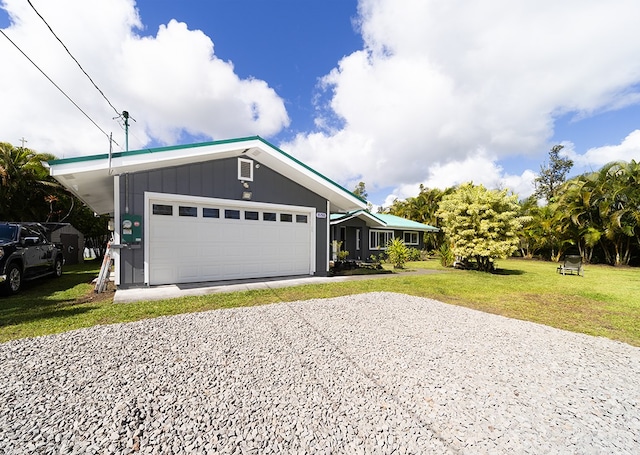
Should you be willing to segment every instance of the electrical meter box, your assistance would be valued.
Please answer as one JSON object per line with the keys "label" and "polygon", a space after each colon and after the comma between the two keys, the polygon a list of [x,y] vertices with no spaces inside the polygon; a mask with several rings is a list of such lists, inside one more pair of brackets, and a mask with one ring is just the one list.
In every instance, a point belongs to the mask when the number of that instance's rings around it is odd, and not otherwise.
{"label": "electrical meter box", "polygon": [[121,233],[121,242],[129,244],[136,243],[140,243],[142,240],[142,216],[129,214],[125,214],[122,216]]}

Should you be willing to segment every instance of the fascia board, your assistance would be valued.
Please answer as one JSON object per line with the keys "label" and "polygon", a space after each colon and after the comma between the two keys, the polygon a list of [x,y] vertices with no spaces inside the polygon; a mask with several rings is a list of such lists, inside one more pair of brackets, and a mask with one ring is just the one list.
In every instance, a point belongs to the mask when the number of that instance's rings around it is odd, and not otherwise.
{"label": "fascia board", "polygon": [[375,226],[373,227],[386,227],[387,225],[382,221],[369,212],[363,210],[348,215],[342,218],[330,222],[332,225],[336,225],[341,224],[352,219],[357,218],[363,219],[367,225],[367,226],[371,227],[367,220],[372,222]]}

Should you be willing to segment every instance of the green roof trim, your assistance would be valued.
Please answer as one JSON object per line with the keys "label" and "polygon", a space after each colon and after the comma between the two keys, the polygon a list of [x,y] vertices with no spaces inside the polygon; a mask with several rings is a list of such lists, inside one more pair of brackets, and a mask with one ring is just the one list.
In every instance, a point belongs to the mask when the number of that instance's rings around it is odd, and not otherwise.
{"label": "green roof trim", "polygon": [[[155,153],[169,151],[202,147],[215,145],[239,143],[254,140],[259,141],[270,147],[292,161],[298,164],[330,184],[351,195],[358,200],[366,204],[366,200],[355,194],[302,162],[259,136],[249,136],[249,137],[212,141],[200,143],[152,148],[122,152],[116,152],[111,154],[112,159],[117,158]],[[104,160],[109,158],[109,153],[104,154],[60,159],[48,161],[49,166]]]}
{"label": "green roof trim", "polygon": [[280,149],[257,135],[255,138],[276,150],[286,157],[295,162],[324,180],[333,185],[350,194],[357,199],[366,204],[367,202],[366,200],[357,195],[320,173],[314,169],[308,166],[299,160]]}
{"label": "green roof trim", "polygon": [[[252,136],[248,137],[222,140],[199,143],[143,149],[123,152],[115,152],[111,154],[112,158],[116,158],[140,155],[183,149],[196,148],[200,147],[249,141],[250,140],[261,140],[272,147],[278,149],[267,142],[258,136]],[[58,165],[72,163],[78,163],[88,161],[93,161],[107,159],[109,158],[109,153],[94,155],[59,159],[48,161],[48,165]]]}

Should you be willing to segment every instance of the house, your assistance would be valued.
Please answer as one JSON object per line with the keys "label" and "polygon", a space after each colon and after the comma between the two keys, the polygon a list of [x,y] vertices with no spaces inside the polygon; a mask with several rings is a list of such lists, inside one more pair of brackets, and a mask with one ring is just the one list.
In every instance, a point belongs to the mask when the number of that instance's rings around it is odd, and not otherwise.
{"label": "house", "polygon": [[111,214],[114,220],[113,243],[116,286],[125,287],[297,275],[326,275],[329,271],[330,249],[330,214],[351,212],[366,209],[366,202],[342,187],[261,138],[255,137],[54,160],[47,163],[51,175],[98,214]]}
{"label": "house", "polygon": [[[347,260],[367,260],[372,255],[376,255],[384,251],[388,242],[395,237],[402,239],[407,246],[419,249],[424,249],[424,233],[439,232],[438,228],[389,214],[375,214],[362,209],[344,213],[332,213],[330,218],[331,232],[331,239],[341,243],[340,249],[349,252]],[[337,259],[337,249],[334,242],[332,252],[332,260]]]}
{"label": "house", "polygon": [[121,288],[143,286],[299,275],[324,276],[329,273],[332,239],[343,240],[354,258],[366,258],[384,248],[389,237],[401,236],[409,246],[422,247],[422,233],[432,231],[436,228],[389,215],[372,214],[366,211],[366,202],[336,183],[259,137],[244,138],[55,160],[45,163],[53,177],[98,214],[110,214],[113,218],[113,253],[116,285]]}

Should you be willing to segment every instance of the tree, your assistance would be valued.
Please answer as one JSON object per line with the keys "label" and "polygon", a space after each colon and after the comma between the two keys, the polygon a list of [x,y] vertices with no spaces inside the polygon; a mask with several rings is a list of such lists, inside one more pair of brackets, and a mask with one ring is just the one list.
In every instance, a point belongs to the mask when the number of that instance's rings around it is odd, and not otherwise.
{"label": "tree", "polygon": [[559,156],[560,151],[565,147],[561,145],[554,145],[549,152],[549,162],[541,165],[540,174],[533,180],[536,188],[535,193],[536,197],[543,198],[549,203],[557,196],[557,192],[559,188],[565,180],[567,174],[573,165],[573,161],[567,158],[563,158]]}
{"label": "tree", "polygon": [[[453,188],[445,190],[425,188],[421,183],[419,194],[415,197],[410,197],[405,200],[398,200],[397,198],[385,212],[408,219],[437,227],[441,225],[441,221],[437,215],[438,207],[443,196],[452,192]],[[437,233],[426,233],[424,240],[427,247],[433,249],[439,249],[443,242],[444,238],[443,233],[439,232]]]}
{"label": "tree", "polygon": [[640,247],[640,164],[633,160],[629,162],[612,162],[602,167],[599,171],[582,175],[568,181],[560,188],[556,203],[558,216],[555,222],[565,241],[577,246],[581,255],[590,261],[595,249],[603,254],[605,262],[614,265],[628,265],[633,256],[634,248]]}
{"label": "tree", "polygon": [[591,219],[596,218],[599,234],[598,239],[602,247],[607,262],[613,265],[628,265],[631,258],[631,241],[636,238],[640,220],[640,193],[637,188],[640,177],[640,168],[634,160],[629,163],[623,162],[615,162],[607,164],[597,172],[587,176],[583,199],[585,199],[585,193],[589,195],[589,207],[591,211]]}
{"label": "tree", "polygon": [[27,221],[68,222],[72,224],[84,234],[87,242],[99,246],[106,243],[109,234],[108,227],[108,216],[96,217],[92,211],[72,194],[67,191],[52,178],[41,162],[55,159],[54,155],[39,153],[24,147],[15,147],[8,143],[0,142],[0,220],[7,221]]}
{"label": "tree", "polygon": [[364,200],[366,200],[368,196],[367,189],[366,191],[365,183],[361,181],[357,185],[352,192],[355,195],[359,197]]}
{"label": "tree", "polygon": [[[357,185],[352,192],[353,194],[366,201],[368,196],[367,189],[366,191],[365,183],[361,181]],[[367,202],[367,211],[371,212],[373,208],[373,205],[369,202]]]}
{"label": "tree", "polygon": [[54,155],[37,153],[27,148],[21,147],[15,147],[8,143],[2,142],[0,146],[0,200],[3,204],[0,208],[0,219],[16,221],[46,220],[50,205],[47,199],[50,195],[55,195],[61,188],[49,175],[41,162],[54,159]]}
{"label": "tree", "polygon": [[464,259],[475,259],[478,269],[482,271],[493,271],[495,259],[508,257],[519,247],[519,232],[526,218],[519,216],[520,208],[516,195],[507,195],[507,190],[488,190],[482,185],[475,186],[472,182],[461,186],[452,193],[443,197],[437,213],[442,219],[442,228],[451,242],[452,250],[455,255]]}

